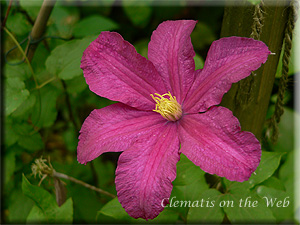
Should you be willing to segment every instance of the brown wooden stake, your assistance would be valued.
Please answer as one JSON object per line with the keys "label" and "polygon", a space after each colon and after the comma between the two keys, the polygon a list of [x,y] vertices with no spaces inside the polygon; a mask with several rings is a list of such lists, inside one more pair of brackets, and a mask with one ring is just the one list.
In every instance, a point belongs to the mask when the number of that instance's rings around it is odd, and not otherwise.
{"label": "brown wooden stake", "polygon": [[[274,1],[264,1],[264,24],[260,36],[260,40],[264,42],[275,55],[270,55],[266,63],[261,68],[254,72],[254,76],[245,79],[233,85],[229,92],[224,95],[221,105],[222,105],[232,110],[234,115],[238,118],[241,124],[242,130],[246,130],[255,134],[258,139],[261,139],[262,131],[265,121],[270,98],[272,90],[283,41],[284,37],[284,32],[287,20],[287,8],[290,3],[286,0],[278,0]],[[232,36],[250,37],[252,32],[253,16],[255,7],[245,0],[243,1],[238,0],[234,1],[230,1],[230,5],[226,6],[225,9],[221,33],[221,37]],[[248,79],[252,79],[250,83]]]}

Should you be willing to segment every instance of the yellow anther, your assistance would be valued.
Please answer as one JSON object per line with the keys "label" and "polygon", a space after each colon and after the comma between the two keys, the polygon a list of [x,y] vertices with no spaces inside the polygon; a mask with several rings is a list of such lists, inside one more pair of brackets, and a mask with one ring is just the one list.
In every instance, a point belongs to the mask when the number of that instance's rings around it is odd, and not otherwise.
{"label": "yellow anther", "polygon": [[[182,112],[181,105],[177,102],[176,97],[171,95],[169,91],[168,93],[161,95],[157,93],[153,94],[150,94],[156,103],[155,109],[152,111],[160,113],[164,118],[170,121],[176,121],[180,119],[182,115]],[[154,97],[154,95],[156,95],[159,97]],[[165,96],[169,97],[170,98],[165,98]]]}

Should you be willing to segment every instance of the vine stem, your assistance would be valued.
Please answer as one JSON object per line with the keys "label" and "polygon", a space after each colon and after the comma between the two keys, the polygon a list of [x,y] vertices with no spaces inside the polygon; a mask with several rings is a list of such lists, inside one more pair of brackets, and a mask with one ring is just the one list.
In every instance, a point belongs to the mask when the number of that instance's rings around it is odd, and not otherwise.
{"label": "vine stem", "polygon": [[55,80],[57,79],[57,77],[53,77],[51,78],[38,86],[37,89],[39,89],[43,87],[49,83],[50,83]]}
{"label": "vine stem", "polygon": [[96,187],[82,181],[75,178],[62,173],[57,172],[54,170],[52,174],[53,177],[61,178],[64,179],[69,180],[73,182],[81,185],[87,188],[95,191],[108,196],[113,198],[117,197],[116,196],[108,192]]}
{"label": "vine stem", "polygon": [[41,88],[47,84],[55,80],[56,79],[58,78],[54,77],[53,77],[48,80],[40,85],[39,85],[35,76],[35,74],[31,65],[31,64],[28,59],[24,51],[10,31],[5,27],[3,27],[4,31],[8,34],[17,46],[21,53],[22,53],[23,57],[25,57],[26,63],[27,63],[31,73],[32,73],[33,77],[36,87],[36,89],[40,89]]}
{"label": "vine stem", "polygon": [[37,44],[31,44],[31,41],[37,40],[37,39],[41,38],[46,28],[48,19],[49,19],[51,13],[53,8],[56,1],[57,0],[44,0],[41,7],[38,15],[34,24],[31,32],[29,36],[28,43],[25,51],[28,55],[29,62],[30,61],[31,61],[35,52],[36,48],[37,48]]}
{"label": "vine stem", "polygon": [[3,29],[5,27],[8,16],[11,9],[12,1],[14,0],[10,0],[9,3],[6,13],[6,14],[1,26]]}
{"label": "vine stem", "polygon": [[27,63],[31,73],[32,73],[32,75],[37,89],[39,87],[36,77],[30,62],[29,61],[29,60],[26,55],[24,51],[16,39],[10,31],[5,27],[3,27],[3,29],[10,37],[16,45],[22,54],[26,61],[26,63]]}

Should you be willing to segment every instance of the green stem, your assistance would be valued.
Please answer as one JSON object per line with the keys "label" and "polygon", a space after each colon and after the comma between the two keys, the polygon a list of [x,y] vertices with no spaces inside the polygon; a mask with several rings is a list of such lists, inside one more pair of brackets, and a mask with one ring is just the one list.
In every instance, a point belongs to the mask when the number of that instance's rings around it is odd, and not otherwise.
{"label": "green stem", "polygon": [[26,63],[27,63],[34,80],[36,87],[37,88],[39,87],[36,77],[30,62],[21,46],[20,45],[19,43],[12,34],[6,27],[3,27],[3,29],[10,37],[16,45],[17,47],[20,51],[25,59]]}
{"label": "green stem", "polygon": [[54,169],[52,176],[55,177],[64,179],[69,180],[73,182],[81,185],[87,188],[95,191],[108,196],[112,198],[115,198],[116,196],[108,192],[96,187],[86,183],[73,177],[67,175],[62,173],[56,172]]}

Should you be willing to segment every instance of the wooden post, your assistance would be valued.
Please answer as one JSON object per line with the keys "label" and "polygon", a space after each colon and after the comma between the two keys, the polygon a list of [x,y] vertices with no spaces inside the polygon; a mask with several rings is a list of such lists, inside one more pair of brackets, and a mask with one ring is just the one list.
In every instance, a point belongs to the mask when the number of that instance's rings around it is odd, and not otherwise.
{"label": "wooden post", "polygon": [[[264,1],[263,9],[264,23],[260,36],[260,40],[264,42],[275,55],[270,55],[266,63],[249,77],[233,85],[229,92],[224,96],[221,104],[233,111],[233,113],[239,120],[241,124],[242,130],[246,130],[255,134],[258,139],[261,139],[262,131],[265,120],[276,72],[284,37],[284,32],[287,20],[287,8],[290,3],[286,0],[277,0],[272,2]],[[235,1],[230,1],[230,5],[226,6],[225,8],[221,33],[221,37],[233,36],[250,37],[252,30],[254,8],[255,7],[245,0],[243,1],[237,0]]]}

